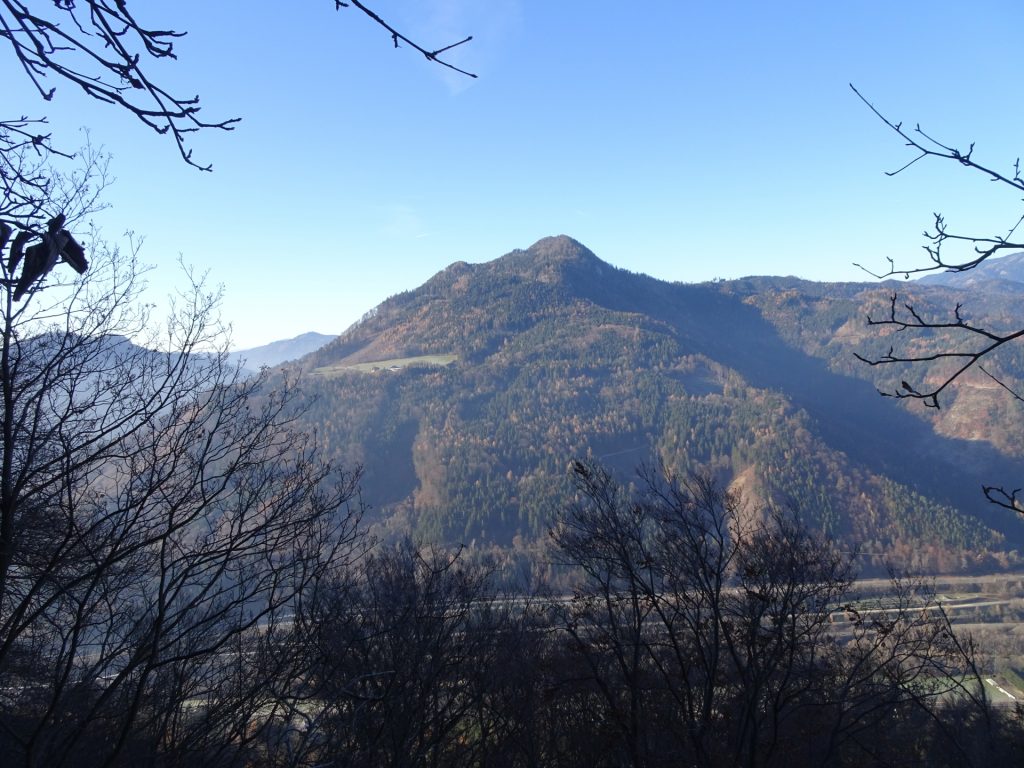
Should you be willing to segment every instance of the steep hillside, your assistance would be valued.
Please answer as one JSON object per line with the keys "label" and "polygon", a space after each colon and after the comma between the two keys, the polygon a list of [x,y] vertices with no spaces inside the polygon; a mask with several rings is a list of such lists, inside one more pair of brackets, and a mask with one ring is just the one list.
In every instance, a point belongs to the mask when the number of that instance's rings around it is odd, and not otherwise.
{"label": "steep hillside", "polygon": [[862,327],[865,307],[888,298],[889,286],[822,285],[772,277],[701,285],[671,284],[612,267],[570,238],[557,236],[484,264],[455,263],[416,290],[390,298],[335,340],[303,360],[318,399],[311,415],[329,452],[345,462],[362,462],[367,468],[365,496],[389,526],[448,541],[511,543],[545,534],[555,508],[569,499],[567,464],[574,456],[595,455],[625,474],[641,462],[661,461],[675,471],[705,470],[743,487],[751,498],[797,508],[807,519],[875,555],[918,568],[958,569],[983,561],[1010,563],[1022,539],[1022,524],[985,506],[978,491],[982,481],[1021,475],[1018,455],[942,422],[934,423],[879,395],[867,379],[879,372],[852,364],[850,350],[873,341]]}
{"label": "steep hillside", "polygon": [[[953,329],[922,334],[902,333],[867,325],[866,317],[882,318],[888,314],[892,297],[896,295],[899,304],[911,304],[926,319],[945,322],[952,320],[954,308],[960,305],[962,317],[994,331],[1004,332],[1024,326],[1024,309],[1016,282],[992,281],[960,287],[909,282],[889,282],[881,284],[823,284],[795,281],[781,287],[771,278],[754,278],[729,284],[725,288],[756,308],[791,346],[825,361],[832,372],[871,381],[880,391],[896,391],[904,379],[935,385],[963,362],[952,359],[925,367],[901,365],[871,367],[856,359],[854,352],[875,359],[888,352],[924,354],[978,347],[978,342]],[[994,447],[1003,458],[1024,459],[1024,407],[991,377],[976,369],[962,376],[943,398],[940,409],[928,408],[913,400],[899,401],[899,405],[938,434],[971,442],[971,449],[928,440],[921,450],[954,450],[945,457],[957,463],[973,464],[980,471],[993,464],[1003,473],[1020,473],[1020,467],[1003,467],[987,448]],[[1018,392],[1024,382],[1024,347],[1011,345],[986,359],[985,370]]]}

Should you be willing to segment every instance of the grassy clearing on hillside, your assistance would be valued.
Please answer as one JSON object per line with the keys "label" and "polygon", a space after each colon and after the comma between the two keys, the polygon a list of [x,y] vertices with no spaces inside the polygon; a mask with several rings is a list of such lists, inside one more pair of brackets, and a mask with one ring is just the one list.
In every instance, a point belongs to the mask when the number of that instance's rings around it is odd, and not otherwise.
{"label": "grassy clearing on hillside", "polygon": [[1010,667],[1005,667],[999,671],[1001,674],[1010,685],[1020,691],[1024,691],[1024,677],[1021,676],[1020,670]]}
{"label": "grassy clearing on hillside", "polygon": [[386,372],[413,366],[447,366],[457,360],[457,355],[451,354],[442,354],[438,355],[428,355],[372,361],[347,365],[332,365],[313,369],[313,375],[330,376],[352,371],[365,373]]}

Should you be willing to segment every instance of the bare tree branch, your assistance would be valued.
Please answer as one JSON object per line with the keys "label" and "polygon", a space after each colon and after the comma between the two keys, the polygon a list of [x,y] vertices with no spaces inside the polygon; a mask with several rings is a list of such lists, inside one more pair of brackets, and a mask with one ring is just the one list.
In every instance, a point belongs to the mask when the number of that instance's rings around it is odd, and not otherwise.
{"label": "bare tree branch", "polygon": [[[942,215],[935,212],[933,228],[923,233],[929,244],[924,247],[931,263],[924,267],[897,268],[892,258],[888,259],[890,267],[887,272],[877,274],[858,264],[854,264],[877,278],[924,273],[940,270],[959,272],[970,270],[998,253],[1013,250],[1024,250],[1024,240],[1013,240],[1014,235],[1024,219],[1024,215],[1002,236],[977,236],[950,232]],[[885,172],[889,176],[898,175],[923,159],[930,158],[953,161],[960,165],[983,174],[991,180],[1008,186],[1023,193],[1024,187],[1019,158],[1013,163],[1013,174],[1004,174],[973,160],[974,142],[964,151],[947,145],[933,138],[917,124],[911,132],[904,128],[902,123],[894,123],[887,118],[850,83],[854,93],[881,121],[905,141],[906,145],[918,153],[912,160],[894,171]],[[972,255],[968,258],[950,260],[943,255],[943,247],[948,241],[972,246]]]}
{"label": "bare tree branch", "polygon": [[999,378],[991,373],[983,366],[979,365],[978,369],[996,384],[1002,388],[1013,397],[1016,401],[1024,402],[1024,398],[1016,391]]}
{"label": "bare tree branch", "polygon": [[983,492],[988,501],[996,505],[1015,512],[1019,514],[1024,514],[1024,500],[1020,497],[1021,489],[1017,488],[1009,491],[1002,487],[990,486],[983,486]]}
{"label": "bare tree branch", "polygon": [[[962,305],[957,302],[953,320],[944,322],[927,320],[921,316],[912,304],[904,302],[902,309],[906,314],[902,315],[897,307],[898,295],[892,294],[889,316],[881,320],[867,316],[867,325],[894,328],[896,332],[919,330],[951,329],[963,332],[968,338],[981,340],[979,346],[973,349],[914,354],[898,354],[891,345],[888,352],[876,358],[870,358],[855,352],[857,359],[871,366],[899,363],[919,364],[947,360],[965,361],[951,374],[946,374],[938,386],[922,390],[906,381],[901,382],[901,388],[890,391],[879,390],[882,395],[899,399],[920,399],[927,407],[940,408],[939,396],[956,380],[986,357],[1001,347],[1024,336],[1024,329],[1003,334],[991,332],[966,320],[961,313]],[[1012,393],[1008,387],[985,370],[988,376]]]}
{"label": "bare tree branch", "polygon": [[[177,58],[174,44],[187,33],[149,26],[130,12],[127,0],[54,0],[50,5],[37,0],[0,0],[0,39],[7,40],[27,77],[44,100],[52,100],[57,88],[46,79],[52,75],[76,86],[93,99],[122,108],[157,133],[171,135],[184,161],[201,170],[211,170],[213,166],[196,161],[187,145],[188,135],[204,129],[233,130],[240,118],[208,120],[201,116],[200,96],[171,93],[150,73],[153,62]],[[471,37],[431,50],[413,41],[361,2],[335,2],[335,9],[353,6],[389,32],[396,48],[401,41],[418,51],[429,61],[470,77],[477,76],[445,61],[441,55],[469,41]],[[0,123],[0,129],[15,137],[25,126],[23,120]],[[48,137],[23,134],[25,139],[34,142],[45,141]]]}
{"label": "bare tree branch", "polygon": [[361,11],[386,30],[390,34],[395,48],[399,47],[400,41],[409,45],[424,56],[427,60],[439,64],[460,74],[477,79],[477,75],[457,67],[441,59],[439,55],[473,40],[472,36],[468,36],[463,39],[434,50],[428,50],[416,43],[395,29],[378,15],[358,0],[351,0],[347,3],[340,0],[335,0],[336,9],[353,6]]}
{"label": "bare tree branch", "polygon": [[[952,334],[945,347],[933,352],[913,353],[897,353],[892,346],[887,354],[872,358],[857,354],[859,360],[873,366],[896,363],[920,365],[950,360],[957,365],[952,372],[941,371],[938,384],[925,386],[903,380],[897,390],[879,392],[888,397],[921,400],[926,407],[940,408],[940,395],[971,368],[976,367],[1020,403],[1024,400],[1009,384],[980,364],[1001,348],[1024,337],[1024,329],[1004,332],[992,332],[965,319],[961,312],[962,304],[956,303],[952,320],[938,321],[922,317],[909,302],[897,310],[897,297],[893,294],[888,318],[878,320],[868,317],[868,324],[913,334],[917,340],[932,332]],[[943,215],[935,212],[932,228],[924,232],[929,264],[913,268],[897,268],[892,258],[888,258],[889,270],[880,274],[864,269],[875,277],[884,278],[900,274],[907,278],[911,275],[939,270],[960,273],[976,268],[990,258],[1008,251],[1024,251],[1024,240],[1016,236],[1024,220],[1024,214],[1017,218],[1003,235],[986,236],[966,234],[950,230]],[[1001,172],[974,160],[975,145],[973,141],[965,151],[939,140],[916,124],[913,131],[887,118],[851,84],[850,87],[861,101],[916,154],[909,162],[886,175],[896,176],[925,158],[951,161],[1019,193],[1024,191],[1024,180],[1019,157],[1014,161],[1011,172]],[[1018,490],[1009,491],[1001,487],[987,486],[982,490],[991,503],[1024,514],[1024,507],[1018,499]],[[944,247],[948,245],[969,247],[970,251],[957,258],[947,257]]]}

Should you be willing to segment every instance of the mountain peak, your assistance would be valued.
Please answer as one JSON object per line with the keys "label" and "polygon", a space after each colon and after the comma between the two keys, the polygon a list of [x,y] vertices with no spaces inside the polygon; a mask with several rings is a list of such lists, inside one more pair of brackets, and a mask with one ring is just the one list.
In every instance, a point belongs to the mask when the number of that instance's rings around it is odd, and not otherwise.
{"label": "mountain peak", "polygon": [[586,260],[601,261],[595,254],[576,240],[566,235],[543,237],[525,251],[536,258],[551,261],[569,261]]}
{"label": "mountain peak", "polygon": [[600,259],[590,250],[574,239],[565,235],[542,238],[525,250],[518,249],[507,254],[494,262],[497,267],[513,274],[546,283],[558,283],[573,275],[578,279],[582,275],[600,275],[615,269]]}

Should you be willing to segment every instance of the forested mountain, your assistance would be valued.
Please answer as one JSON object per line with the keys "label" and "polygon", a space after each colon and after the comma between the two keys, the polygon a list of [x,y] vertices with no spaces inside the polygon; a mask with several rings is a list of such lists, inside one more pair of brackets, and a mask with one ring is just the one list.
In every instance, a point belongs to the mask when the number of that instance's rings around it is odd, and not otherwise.
{"label": "forested mountain", "polygon": [[[979,492],[983,482],[1013,483],[1022,473],[1024,422],[1014,400],[986,378],[967,378],[939,412],[877,395],[906,377],[934,375],[935,371],[873,368],[856,361],[852,353],[877,354],[893,342],[865,324],[866,314],[887,312],[893,292],[908,292],[924,312],[949,312],[958,300],[994,324],[1024,324],[1024,316],[1011,291],[965,297],[954,288],[917,283],[819,284],[788,278],[757,278],[702,284],[673,284],[613,267],[565,236],[549,238],[485,264],[454,263],[420,287],[387,300],[335,340],[302,360],[316,400],[309,416],[331,456],[365,466],[364,498],[389,527],[446,542],[518,544],[546,535],[554,510],[572,497],[567,467],[574,457],[596,457],[626,478],[639,463],[661,462],[676,472],[706,471],[744,490],[754,507],[766,503],[795,508],[818,527],[861,548],[876,565],[886,559],[913,568],[951,570],[1014,564],[1024,528],[1012,515],[987,506]],[[1019,351],[993,362],[1012,383],[1024,368]]]}

